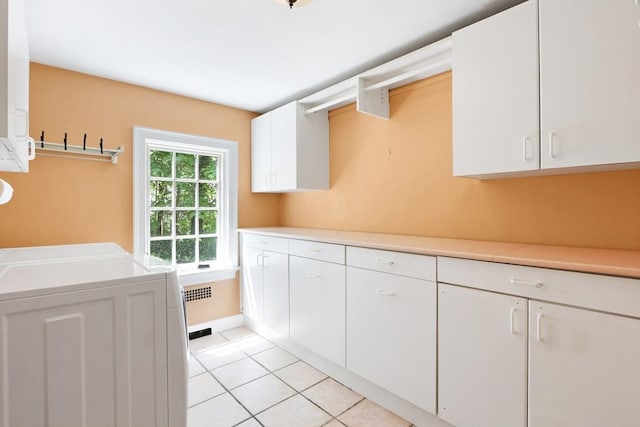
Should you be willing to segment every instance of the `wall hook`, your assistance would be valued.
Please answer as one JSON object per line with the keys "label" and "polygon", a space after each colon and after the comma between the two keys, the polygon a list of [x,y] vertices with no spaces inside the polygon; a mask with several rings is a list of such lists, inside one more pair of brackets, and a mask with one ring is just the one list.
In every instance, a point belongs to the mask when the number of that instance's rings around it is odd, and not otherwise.
{"label": "wall hook", "polygon": [[102,155],[103,153],[103,138],[100,138],[100,151]]}
{"label": "wall hook", "polygon": [[45,133],[44,130],[42,130],[40,138],[41,146],[41,148],[44,148],[44,137]]}
{"label": "wall hook", "polygon": [[87,135],[88,134],[84,133],[83,142],[83,150],[87,151],[86,150],[86,143]]}
{"label": "wall hook", "polygon": [[67,151],[67,132],[65,132],[64,137],[64,150]]}

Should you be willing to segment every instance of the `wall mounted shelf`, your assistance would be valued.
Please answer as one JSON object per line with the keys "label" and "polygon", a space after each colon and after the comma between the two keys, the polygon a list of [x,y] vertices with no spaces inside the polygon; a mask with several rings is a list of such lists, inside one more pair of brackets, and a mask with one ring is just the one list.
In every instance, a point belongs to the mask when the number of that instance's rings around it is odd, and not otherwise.
{"label": "wall mounted shelf", "polygon": [[[121,146],[115,149],[102,149],[98,147],[86,147],[73,145],[65,144],[49,142],[41,142],[39,141],[35,143],[36,152],[53,152],[59,155],[71,154],[69,157],[85,159],[83,156],[88,156],[86,159],[108,161],[109,161],[113,164],[117,164],[118,156],[124,152],[124,146]],[[95,159],[90,157],[100,157],[105,159]]]}
{"label": "wall mounted shelf", "polygon": [[357,105],[357,110],[364,113],[387,119],[389,118],[389,105],[388,94],[389,90],[407,84],[450,70],[452,66],[452,37],[448,37],[381,65],[308,96],[298,101],[305,107],[305,115],[320,111],[337,108],[355,101]]}

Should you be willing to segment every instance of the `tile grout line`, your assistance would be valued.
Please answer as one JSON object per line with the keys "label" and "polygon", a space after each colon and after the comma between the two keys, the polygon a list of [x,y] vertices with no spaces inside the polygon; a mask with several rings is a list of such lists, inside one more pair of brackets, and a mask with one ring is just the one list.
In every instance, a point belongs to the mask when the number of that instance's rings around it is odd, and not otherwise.
{"label": "tile grout line", "polygon": [[[196,353],[191,353],[197,363],[206,370],[189,378],[190,379],[202,374],[207,373],[221,386],[224,392],[189,407],[190,409],[223,395],[227,393],[251,416],[232,426],[236,427],[252,419],[263,427],[265,425],[256,417],[298,395],[319,409],[330,417],[330,418],[323,426],[334,421],[343,424],[338,418],[366,400],[366,397],[360,395],[360,399],[352,405],[334,416],[318,404],[303,394],[303,393],[316,386],[322,382],[330,379],[341,386],[358,394],[353,389],[338,381],[324,372],[310,365],[271,341],[252,331],[251,333],[232,340],[223,335],[218,333],[226,342],[201,350]],[[295,393],[254,414],[251,410],[250,410],[238,400],[232,391],[263,378],[271,374]],[[232,388],[225,386],[215,375],[213,371],[244,360],[250,359],[268,372]],[[304,363],[324,376],[325,377],[300,390],[293,387],[276,373],[299,362]],[[197,357],[199,353],[227,345],[231,345],[236,350],[245,355],[245,357],[210,369]],[[272,370],[253,357],[274,349],[278,349],[296,359],[290,363],[278,367]],[[234,345],[235,342],[252,336],[257,336],[273,346],[256,352],[252,354]],[[411,423],[408,427],[414,427]]]}

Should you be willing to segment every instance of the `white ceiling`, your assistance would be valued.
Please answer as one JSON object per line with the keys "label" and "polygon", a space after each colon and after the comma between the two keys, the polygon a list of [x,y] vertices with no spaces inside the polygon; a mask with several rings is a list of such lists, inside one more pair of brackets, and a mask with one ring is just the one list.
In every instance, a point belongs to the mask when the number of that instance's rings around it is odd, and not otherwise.
{"label": "white ceiling", "polygon": [[454,30],[523,0],[315,0],[304,6],[289,8],[272,0],[25,0],[31,60],[36,62],[179,94],[257,112],[264,112],[294,99],[298,99],[446,36]]}

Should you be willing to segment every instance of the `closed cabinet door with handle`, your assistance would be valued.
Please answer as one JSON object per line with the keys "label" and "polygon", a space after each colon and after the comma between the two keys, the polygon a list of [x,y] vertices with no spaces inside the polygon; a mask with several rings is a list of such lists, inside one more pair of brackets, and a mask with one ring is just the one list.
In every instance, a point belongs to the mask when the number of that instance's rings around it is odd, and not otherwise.
{"label": "closed cabinet door with handle", "polygon": [[553,426],[562,427],[593,427],[606,426],[629,427],[640,425],[640,412],[638,408],[640,397],[640,320],[631,318],[537,301],[529,301],[529,427]]}
{"label": "closed cabinet door with handle", "polygon": [[258,248],[243,246],[242,259],[242,276],[243,284],[242,288],[243,296],[243,310],[244,314],[255,321],[262,322],[264,317],[264,289],[263,250]]}
{"label": "closed cabinet door with handle", "polygon": [[527,301],[523,298],[438,283],[438,416],[458,427],[526,427],[527,323]]}
{"label": "closed cabinet door with handle", "polygon": [[290,286],[290,339],[308,349],[343,367],[345,366],[345,266],[327,262],[290,255],[289,260]]}
{"label": "closed cabinet door with handle", "polygon": [[635,0],[587,1],[559,0],[540,0],[540,89],[541,165],[542,169],[636,162],[640,162],[640,122],[637,117],[640,88],[640,7]]}
{"label": "closed cabinet door with handle", "polygon": [[288,255],[286,254],[268,251],[264,251],[263,258],[264,298],[264,323],[277,338],[287,338],[289,334],[289,298],[288,275]]}
{"label": "closed cabinet door with handle", "polygon": [[436,413],[436,286],[434,282],[347,266],[347,369],[384,388],[431,413]]}

